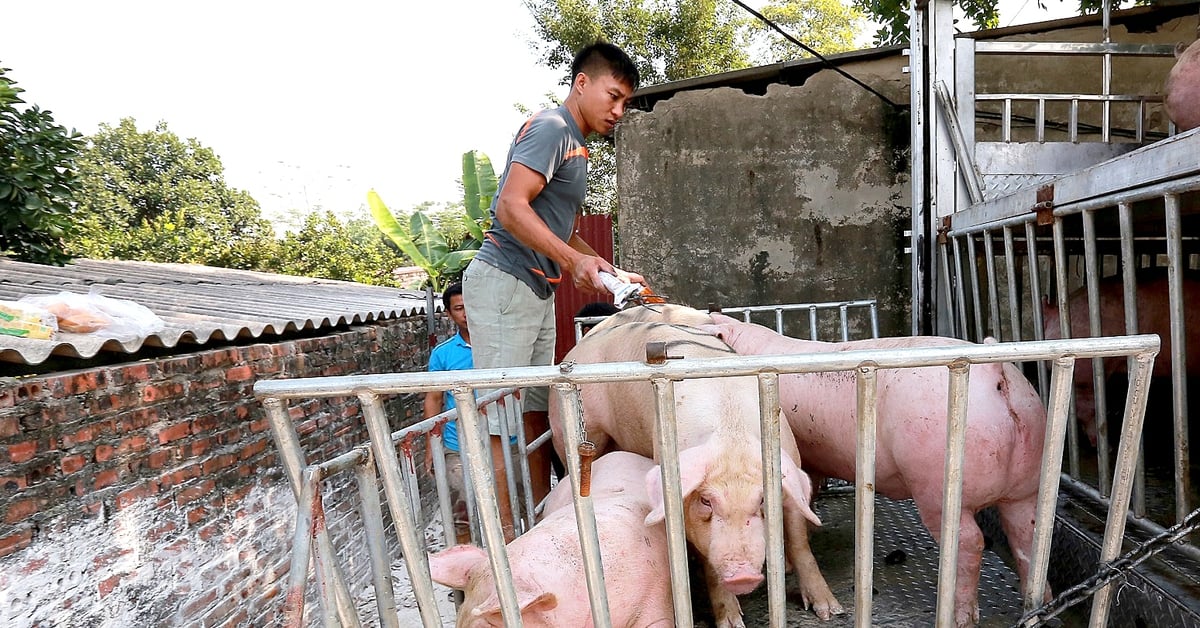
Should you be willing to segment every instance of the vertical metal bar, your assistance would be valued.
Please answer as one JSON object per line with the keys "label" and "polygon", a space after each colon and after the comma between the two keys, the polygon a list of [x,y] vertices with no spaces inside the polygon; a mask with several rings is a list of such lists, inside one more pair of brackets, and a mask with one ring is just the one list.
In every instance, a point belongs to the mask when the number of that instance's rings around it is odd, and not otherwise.
{"label": "vertical metal bar", "polygon": [[869,312],[873,339],[879,337],[879,327],[877,305],[873,299],[869,306]]}
{"label": "vertical metal bar", "polygon": [[[1110,447],[1108,439],[1106,399],[1104,381],[1104,366],[1102,358],[1092,358],[1092,375],[1093,395],[1095,411],[1094,424],[1097,434],[1098,477],[1099,489],[1103,497],[1108,497]],[[1099,306],[1099,290],[1098,261],[1093,209],[1082,213],[1085,260],[1085,273],[1088,308],[1089,332],[1091,337],[1102,336]]]}
{"label": "vertical metal bar", "polygon": [[[1008,297],[1009,301],[1010,334],[1009,341],[1020,341],[1022,337],[1021,329],[1020,308],[1022,302],[1021,295],[1017,292],[1016,281],[1017,267],[1019,260],[1015,253],[1014,240],[1011,227],[1005,225],[1002,230],[1005,254]],[[1035,295],[1033,308],[1039,308],[1040,306]]]}
{"label": "vertical metal bar", "polygon": [[1046,584],[1061,472],[1075,362],[1073,358],[1063,357],[1056,359],[1051,374],[1050,399],[1043,450],[1035,523],[1034,540],[1030,561],[1029,579],[1024,592],[1024,609],[1028,611],[1038,608],[1042,603]]}
{"label": "vertical metal bar", "polygon": [[948,415],[942,519],[937,595],[936,626],[954,626],[954,602],[962,505],[963,462],[965,455],[966,414],[969,377],[969,364],[960,362],[949,365]]}
{"label": "vertical metal bar", "polygon": [[872,624],[873,589],[873,544],[875,501],[875,473],[877,406],[877,368],[865,364],[856,370],[857,405],[857,427],[855,493],[855,624],[856,628],[869,628]]}
{"label": "vertical metal bar", "polygon": [[[1125,334],[1130,335],[1138,334],[1137,280],[1136,275],[1137,260],[1134,254],[1134,237],[1132,221],[1132,209],[1130,203],[1124,202],[1118,204],[1118,210],[1122,267],[1124,315],[1125,319]],[[1133,492],[1133,511],[1138,518],[1145,517],[1145,492],[1144,457],[1138,456]],[[1127,371],[1132,371],[1133,358],[1129,357]]]}
{"label": "vertical metal bar", "polygon": [[742,312],[743,322],[750,323],[751,313],[750,309],[743,309]]}
{"label": "vertical metal bar", "polygon": [[[1025,231],[1030,288],[1034,333],[1034,339],[1042,340],[1044,335],[1042,310],[1040,306],[1040,297],[1042,293],[1040,282],[1040,273],[1035,228],[1033,221],[1026,221],[1024,225]],[[1039,361],[1037,367],[1038,386],[1044,402],[1046,398],[1046,392],[1048,388],[1048,378],[1046,366],[1043,362]]]}
{"label": "vertical metal bar", "polygon": [[[1111,141],[1111,101],[1107,98],[1111,93],[1112,61],[1112,52],[1105,52],[1103,56],[1102,79],[1102,92],[1105,98],[1102,104],[1103,117],[1102,128],[1102,142],[1107,143]],[[1107,44],[1111,42],[1110,0],[1103,0],[1102,35],[1103,43]]]}
{"label": "vertical metal bar", "polygon": [[776,330],[780,335],[784,335],[783,318],[783,309],[778,307],[774,309],[775,319],[775,326]]}
{"label": "vertical metal bar", "polygon": [[[1065,250],[1065,238],[1062,217],[1055,216],[1053,226],[1054,257],[1056,293],[1059,317],[1060,338],[1066,339],[1071,337],[1071,333],[1069,319],[1067,269],[1068,262]],[[1078,424],[1074,404],[1071,405],[1068,423],[1068,470],[1071,477],[1077,480],[1081,479],[1080,455],[1078,437]]]}
{"label": "vertical metal bar", "polygon": [[[303,474],[305,467],[305,455],[294,426],[288,418],[281,400],[276,398],[265,398],[263,404],[280,457],[294,495],[299,499],[302,489]],[[323,598],[322,602],[327,606],[339,608],[339,615],[346,626],[359,626],[358,619],[353,612],[353,602],[340,567],[335,558],[337,556],[327,530],[322,526],[316,532],[316,543],[315,547],[318,557],[325,556],[328,560],[318,560],[318,564],[329,571],[323,573],[322,577],[331,584],[333,598]],[[350,609],[349,613],[344,609]]]}
{"label": "vertical metal bar", "polygon": [[[508,491],[509,510],[511,514],[514,536],[520,530],[518,513],[520,512],[516,482],[516,469],[514,464],[512,443],[513,437],[509,424],[508,404],[499,405],[499,400],[493,403],[495,410],[494,414],[499,417],[500,445],[504,468],[505,481]],[[518,427],[517,431],[523,432],[523,425],[519,422],[514,422]]]}
{"label": "vertical metal bar", "polygon": [[809,313],[810,339],[814,341],[818,340],[817,321],[817,306],[810,306]]}
{"label": "vertical metal bar", "polygon": [[1003,100],[1002,117],[1002,141],[1009,144],[1012,140],[1011,126],[1012,116],[1012,100],[1008,98]]}
{"label": "vertical metal bar", "polygon": [[[363,523],[364,534],[367,544],[379,621],[380,625],[386,628],[400,628],[393,588],[388,548],[385,538],[382,509],[379,497],[379,488],[375,471],[373,457],[368,453],[364,461],[354,466],[354,471],[360,496],[360,511]],[[453,545],[455,536],[453,520],[448,524],[447,545]],[[437,604],[435,600],[429,599],[427,603]],[[444,459],[442,463],[444,473]],[[446,481],[443,475],[442,482]]]}
{"label": "vertical metal bar", "polygon": [[686,540],[683,523],[683,509],[682,496],[679,491],[681,480],[678,457],[678,446],[675,404],[674,381],[655,377],[651,380],[656,396],[656,438],[658,443],[659,459],[668,545],[675,624],[679,626],[693,626]]}
{"label": "vertical metal bar", "polygon": [[944,242],[937,245],[940,262],[940,270],[941,294],[944,298],[944,303],[948,306],[950,310],[947,317],[949,328],[949,334],[959,338],[959,334],[955,330],[954,301],[951,286],[948,246]]}
{"label": "vertical metal bar", "polygon": [[[1125,406],[1122,434],[1118,447],[1116,471],[1099,560],[1101,564],[1113,561],[1117,556],[1121,548],[1132,489],[1135,462],[1138,455],[1148,393],[1149,382],[1154,358],[1157,353],[1156,349],[1139,354],[1136,359],[1136,366],[1130,374],[1130,384]],[[1113,589],[1111,582],[1096,592],[1092,605],[1090,627],[1102,628],[1106,625]]]}
{"label": "vertical metal bar", "polygon": [[580,456],[576,455],[582,441],[582,404],[578,386],[568,383],[555,383],[554,387],[556,391],[563,424],[565,457],[573,492],[573,499],[587,588],[591,605],[593,625],[600,627],[611,626],[610,609],[606,591],[593,502],[591,496],[581,496]]}
{"label": "vertical metal bar", "polygon": [[974,316],[975,342],[983,342],[984,338],[983,325],[983,318],[979,280],[976,249],[973,236],[969,234],[964,237],[967,243],[967,263],[970,281],[972,304],[972,309]]}
{"label": "vertical metal bar", "polygon": [[927,196],[928,175],[927,168],[927,110],[921,105],[928,102],[925,96],[926,74],[925,48],[926,42],[925,28],[927,12],[916,2],[911,2],[909,7],[910,19],[910,38],[909,51],[910,101],[913,105],[910,116],[911,170],[910,186],[912,197],[910,248],[910,290],[912,297],[912,306],[910,316],[910,335],[920,335],[925,325],[924,317],[928,307],[928,294],[925,288],[927,273],[931,271],[931,256],[926,256],[927,247],[934,245],[928,235],[930,229]]}
{"label": "vertical metal bar", "polygon": [[504,410],[503,419],[522,426],[522,429],[518,429],[516,435],[518,450],[520,454],[518,462],[521,475],[521,482],[523,487],[525,524],[524,528],[526,532],[534,526],[536,515],[533,498],[529,457],[531,452],[520,417],[520,402],[511,393],[501,398],[498,402]]}
{"label": "vertical metal bar", "polygon": [[[777,373],[762,373],[757,376],[758,384],[761,431],[760,441],[763,466],[763,480],[764,514],[766,526],[766,542],[768,548],[785,548],[784,541],[780,433],[780,406]],[[787,625],[784,575],[784,553],[780,551],[767,551],[766,560],[770,625],[781,628]]]}
{"label": "vertical metal bar", "polygon": [[841,339],[844,343],[849,340],[848,320],[848,310],[847,306],[843,304],[844,305],[839,306],[839,310],[841,330]]}
{"label": "vertical metal bar", "polygon": [[1144,128],[1144,123],[1146,103],[1145,98],[1137,100],[1137,118],[1135,124],[1135,132],[1136,142],[1141,143],[1145,141]]}
{"label": "vertical metal bar", "polygon": [[1036,141],[1039,143],[1045,143],[1045,114],[1046,102],[1044,98],[1037,98],[1036,121]]}
{"label": "vertical metal bar", "polygon": [[[391,437],[382,403],[378,394],[367,391],[358,393],[371,445],[371,449],[383,480],[388,506],[400,543],[413,591],[417,598],[420,615],[426,628],[433,628],[441,625],[441,619],[436,604],[420,603],[435,599],[424,547],[423,536],[419,539],[412,511],[406,508],[405,485],[400,473],[399,462]],[[476,431],[476,422],[463,422],[465,438],[460,438],[460,445],[463,441],[470,442]],[[465,405],[469,406],[474,402],[468,390],[465,401],[456,394],[456,402],[461,415]],[[468,461],[472,453],[478,462],[480,453],[467,450],[464,463]]]}
{"label": "vertical metal bar", "polygon": [[[434,478],[438,501],[439,512],[443,522],[443,532],[446,546],[449,547],[457,544],[456,524],[452,507],[445,457],[445,450],[440,428],[428,435],[434,473]],[[454,417],[458,417],[455,411]]]}
{"label": "vertical metal bar", "polygon": [[411,435],[400,443],[402,454],[399,458],[401,474],[404,484],[409,510],[414,514],[416,526],[422,525],[421,516],[422,512],[421,508],[420,493],[417,478],[414,458],[412,448]]}
{"label": "vertical metal bar", "polygon": [[958,311],[958,315],[959,327],[957,337],[966,339],[968,336],[967,305],[965,295],[964,279],[962,275],[963,269],[961,250],[958,237],[950,237],[953,253],[953,268],[955,275],[955,291],[956,307]]}
{"label": "vertical metal bar", "polygon": [[1170,314],[1171,366],[1173,413],[1176,524],[1180,524],[1191,510],[1190,499],[1190,473],[1188,419],[1186,337],[1182,283],[1184,268],[1182,257],[1182,226],[1180,220],[1180,204],[1178,195],[1168,193],[1165,197],[1165,217],[1168,264],[1168,302]]}
{"label": "vertical metal bar", "polygon": [[[312,543],[315,524],[315,501],[319,488],[311,470],[304,470],[300,491],[297,495],[297,516],[293,539],[293,554],[289,572],[287,590],[282,615],[282,625],[288,628],[299,628],[304,625],[304,597],[309,567],[312,557]],[[328,598],[322,596],[323,623],[327,626],[336,624]],[[325,587],[321,586],[320,590],[323,595]]]}
{"label": "vertical metal bar", "polygon": [[1073,143],[1078,143],[1079,141],[1078,129],[1079,109],[1079,98],[1072,98],[1070,102],[1069,121],[1069,141]]}
{"label": "vertical metal bar", "polygon": [[982,235],[984,244],[985,260],[989,306],[988,313],[990,332],[997,340],[1003,340],[1000,324],[998,290],[996,277],[995,256],[993,241],[993,236],[990,230],[983,230]]}

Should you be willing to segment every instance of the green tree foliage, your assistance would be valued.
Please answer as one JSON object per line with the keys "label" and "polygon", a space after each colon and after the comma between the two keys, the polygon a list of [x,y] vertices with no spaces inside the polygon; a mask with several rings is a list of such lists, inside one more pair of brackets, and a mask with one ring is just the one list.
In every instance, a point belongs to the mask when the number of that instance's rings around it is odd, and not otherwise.
{"label": "green tree foliage", "polygon": [[[831,54],[855,49],[854,40],[865,20],[862,9],[838,0],[780,0],[764,6],[760,12],[795,38],[822,54]],[[756,40],[766,46],[759,59],[765,61],[781,61],[807,55],[792,42],[780,35],[763,22],[756,19],[749,24]]]}
{"label": "green tree foliage", "polygon": [[342,222],[331,210],[309,214],[297,232],[289,232],[275,244],[267,259],[262,261],[262,269],[287,274],[357,282],[375,285],[397,285],[392,270],[409,262],[386,241],[383,234],[368,219],[355,219]]}
{"label": "green tree foliage", "polygon": [[80,135],[55,123],[50,112],[36,106],[18,107],[26,103],[19,96],[24,90],[7,77],[9,69],[0,67],[0,254],[35,263],[63,264],[71,258],[65,253],[66,243],[76,229],[72,197],[76,182],[75,162],[83,145]]}
{"label": "green tree foliage", "polygon": [[196,263],[233,268],[255,268],[261,264],[263,252],[273,240],[272,227],[261,215],[258,204],[248,193],[225,185],[222,164],[214,152],[194,139],[182,140],[168,129],[164,121],[150,131],[139,132],[133,119],[125,118],[115,127],[103,124],[90,141],[80,160],[81,191],[77,198],[84,229],[73,243],[75,252],[86,257]]}

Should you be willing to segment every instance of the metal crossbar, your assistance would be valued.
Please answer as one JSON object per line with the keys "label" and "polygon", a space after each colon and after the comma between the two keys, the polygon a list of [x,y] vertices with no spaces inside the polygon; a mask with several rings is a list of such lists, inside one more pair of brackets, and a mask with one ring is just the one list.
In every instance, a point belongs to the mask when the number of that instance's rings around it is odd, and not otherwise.
{"label": "metal crossbar", "polygon": [[[808,313],[810,340],[818,340],[818,313],[827,310],[838,310],[840,338],[843,342],[850,340],[849,314],[851,310],[866,309],[870,320],[871,338],[879,338],[878,309],[876,299],[863,299],[859,300],[753,306],[741,306],[721,308],[720,313],[730,315],[740,314],[744,322],[751,322],[752,313],[774,313],[774,328],[777,333],[784,334],[784,313],[803,311]],[[583,336],[582,327],[588,325],[594,325],[606,320],[607,316],[575,317],[575,337],[577,341]]]}
{"label": "metal crossbar", "polygon": [[[287,399],[356,395],[361,399],[371,438],[370,452],[379,471],[425,627],[441,626],[430,577],[392,435],[387,432],[379,396],[449,389],[460,402],[464,454],[476,495],[505,625],[521,625],[489,466],[485,460],[480,415],[471,398],[473,389],[553,385],[559,392],[567,450],[580,441],[581,407],[578,385],[622,381],[650,381],[655,386],[658,412],[656,433],[661,459],[676,625],[691,625],[675,424],[674,382],[689,378],[754,376],[759,379],[768,547],[783,547],[779,438],[779,403],[776,388],[779,374],[854,371],[859,383],[858,410],[860,438],[857,445],[855,575],[858,626],[869,626],[874,496],[873,438],[876,428],[874,376],[879,369],[946,366],[951,382],[944,505],[961,501],[968,365],[1029,360],[1053,360],[1052,387],[1029,588],[1026,592],[1026,608],[1034,608],[1045,583],[1069,396],[1066,392],[1075,357],[1134,356],[1133,383],[1125,411],[1125,422],[1101,559],[1110,561],[1120,549],[1145,405],[1150,366],[1159,344],[1157,336],[1140,336],[880,350],[862,350],[823,354],[781,355],[679,360],[656,365],[634,362],[424,373],[411,373],[262,381],[254,389],[268,409],[283,459],[300,501],[290,596],[301,590],[313,537],[319,583],[322,604],[328,623],[341,616],[348,597],[339,579],[327,532],[320,521],[319,466],[300,475],[302,455],[283,406]],[[594,625],[609,626],[591,497],[579,496],[578,458],[568,456]],[[942,532],[942,561],[938,583],[938,626],[952,625],[958,519],[949,516]],[[780,556],[767,564],[771,626],[784,626],[783,571]],[[1107,617],[1110,589],[1103,588],[1094,597],[1093,619]],[[339,457],[339,465],[371,459],[364,452]],[[348,617],[342,624],[353,625],[357,617]]]}

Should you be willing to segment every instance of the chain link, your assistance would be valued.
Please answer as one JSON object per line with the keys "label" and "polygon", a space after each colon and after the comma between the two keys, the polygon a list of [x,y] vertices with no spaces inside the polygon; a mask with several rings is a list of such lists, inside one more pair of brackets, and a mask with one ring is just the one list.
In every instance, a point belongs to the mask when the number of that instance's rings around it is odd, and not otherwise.
{"label": "chain link", "polygon": [[1200,508],[1189,513],[1181,522],[1109,563],[1101,564],[1096,574],[1063,592],[1059,596],[1040,607],[1025,614],[1016,625],[1021,626],[1035,626],[1043,624],[1069,608],[1089,598],[1097,591],[1118,578],[1123,578],[1126,574],[1151,557],[1161,552],[1200,527]]}

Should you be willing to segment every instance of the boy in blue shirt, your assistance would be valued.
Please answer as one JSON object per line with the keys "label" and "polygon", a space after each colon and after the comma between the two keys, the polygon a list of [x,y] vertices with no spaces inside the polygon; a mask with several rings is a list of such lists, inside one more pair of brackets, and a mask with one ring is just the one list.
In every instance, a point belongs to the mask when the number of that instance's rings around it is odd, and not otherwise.
{"label": "boy in blue shirt", "polygon": [[[461,283],[454,283],[447,287],[442,295],[444,310],[458,329],[457,334],[436,346],[431,352],[428,371],[466,370],[474,368],[466,310],[463,301]],[[465,487],[458,435],[458,421],[452,421],[445,424],[442,432],[448,481],[451,491],[456,538],[459,544],[469,542],[469,525],[464,494]],[[502,447],[500,436],[491,436],[492,457],[495,462],[496,489],[506,541],[510,541],[514,537],[511,508],[505,479]],[[449,392],[432,391],[425,394],[423,416],[429,418],[455,407],[455,400]],[[431,451],[427,450],[425,467],[428,473],[432,471]]]}

